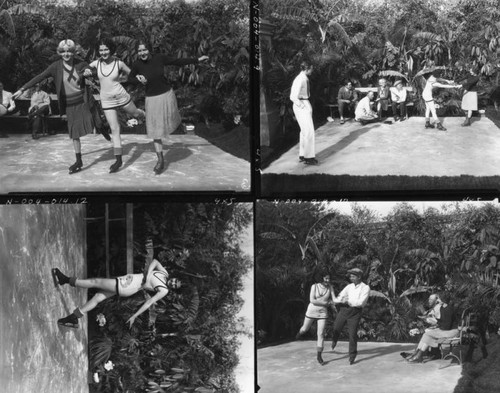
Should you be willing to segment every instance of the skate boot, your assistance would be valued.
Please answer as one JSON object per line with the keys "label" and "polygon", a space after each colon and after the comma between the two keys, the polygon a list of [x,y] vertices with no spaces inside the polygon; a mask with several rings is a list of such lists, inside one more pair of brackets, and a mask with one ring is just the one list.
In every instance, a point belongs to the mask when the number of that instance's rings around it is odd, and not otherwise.
{"label": "skate boot", "polygon": [[66,317],[62,318],[57,321],[58,325],[73,328],[78,328],[78,320],[77,316],[73,313]]}
{"label": "skate boot", "polygon": [[115,155],[116,161],[110,167],[109,173],[114,173],[118,171],[118,170],[122,165],[122,156],[120,155]]}
{"label": "skate boot", "polygon": [[445,131],[448,130],[444,127],[442,125],[439,121],[437,124],[437,129],[441,131]]}
{"label": "skate boot", "polygon": [[324,365],[325,363],[322,357],[322,350],[318,350],[317,353],[317,360],[320,365]]}

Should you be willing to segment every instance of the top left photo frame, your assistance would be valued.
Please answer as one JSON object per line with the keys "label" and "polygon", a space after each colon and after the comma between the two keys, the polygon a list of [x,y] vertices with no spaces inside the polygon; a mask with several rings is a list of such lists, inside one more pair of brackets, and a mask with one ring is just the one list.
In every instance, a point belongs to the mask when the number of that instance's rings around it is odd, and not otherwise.
{"label": "top left photo frame", "polygon": [[244,0],[186,0],[166,1],[144,0],[68,0],[50,1],[4,0],[0,7],[0,195],[16,193],[201,192],[251,193],[250,60],[250,3]]}

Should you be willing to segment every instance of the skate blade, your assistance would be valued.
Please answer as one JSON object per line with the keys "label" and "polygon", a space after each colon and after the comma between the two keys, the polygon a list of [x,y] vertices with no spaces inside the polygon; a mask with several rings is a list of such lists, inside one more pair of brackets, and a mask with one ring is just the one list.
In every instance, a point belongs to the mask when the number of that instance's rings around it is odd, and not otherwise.
{"label": "skate blade", "polygon": [[56,288],[59,287],[60,284],[59,284],[56,274],[56,269],[54,268],[50,270],[52,271],[51,272],[54,284]]}
{"label": "skate blade", "polygon": [[59,326],[60,326],[76,329],[78,328],[78,324],[76,324],[61,322],[57,321],[59,322],[57,322]]}

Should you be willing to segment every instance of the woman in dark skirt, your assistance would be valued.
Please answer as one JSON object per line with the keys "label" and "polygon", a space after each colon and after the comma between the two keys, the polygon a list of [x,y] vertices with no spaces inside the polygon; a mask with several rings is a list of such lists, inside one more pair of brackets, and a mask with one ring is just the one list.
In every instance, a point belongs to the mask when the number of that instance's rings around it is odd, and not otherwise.
{"label": "woman in dark skirt", "polygon": [[471,68],[470,71],[470,76],[462,83],[462,87],[464,90],[461,107],[466,114],[466,118],[462,126],[470,126],[471,122],[472,112],[478,110],[478,97],[476,85],[477,85],[480,79],[475,69]]}
{"label": "woman in dark skirt", "polygon": [[72,140],[76,156],[76,162],[69,167],[69,173],[72,174],[80,171],[83,165],[81,154],[81,146],[80,137],[93,132],[94,126],[94,121],[91,112],[91,108],[94,103],[92,94],[86,94],[84,80],[82,77],[83,70],[89,66],[86,62],[75,58],[76,44],[71,40],[67,39],[60,42],[57,48],[57,52],[62,58],[53,63],[44,71],[25,84],[14,94],[14,98],[19,97],[25,90],[50,77],[54,79],[60,112],[67,115],[67,119],[69,135]]}
{"label": "woman in dark skirt", "polygon": [[176,58],[161,54],[152,55],[144,42],[139,42],[137,47],[138,59],[131,67],[130,79],[136,79],[145,86],[145,93],[146,97],[145,102],[147,135],[153,139],[155,150],[157,154],[158,161],[154,169],[155,174],[160,174],[164,168],[163,149],[162,138],[166,138],[170,134],[177,129],[181,122],[181,117],[177,105],[176,97],[172,86],[168,80],[164,77],[164,66],[169,65],[175,65],[180,66],[188,64],[195,64],[199,62],[207,60],[209,56],[202,56],[198,58]]}

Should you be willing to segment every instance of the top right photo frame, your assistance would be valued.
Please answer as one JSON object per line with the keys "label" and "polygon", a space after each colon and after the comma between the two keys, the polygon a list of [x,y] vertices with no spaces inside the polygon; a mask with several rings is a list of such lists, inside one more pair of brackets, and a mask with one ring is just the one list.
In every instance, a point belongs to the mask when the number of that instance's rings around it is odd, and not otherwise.
{"label": "top right photo frame", "polygon": [[332,196],[409,194],[427,196],[431,194],[479,196],[497,194],[500,181],[500,109],[499,66],[500,30],[498,1],[444,0],[384,0],[266,0],[260,2],[260,193],[264,198],[294,195]]}

